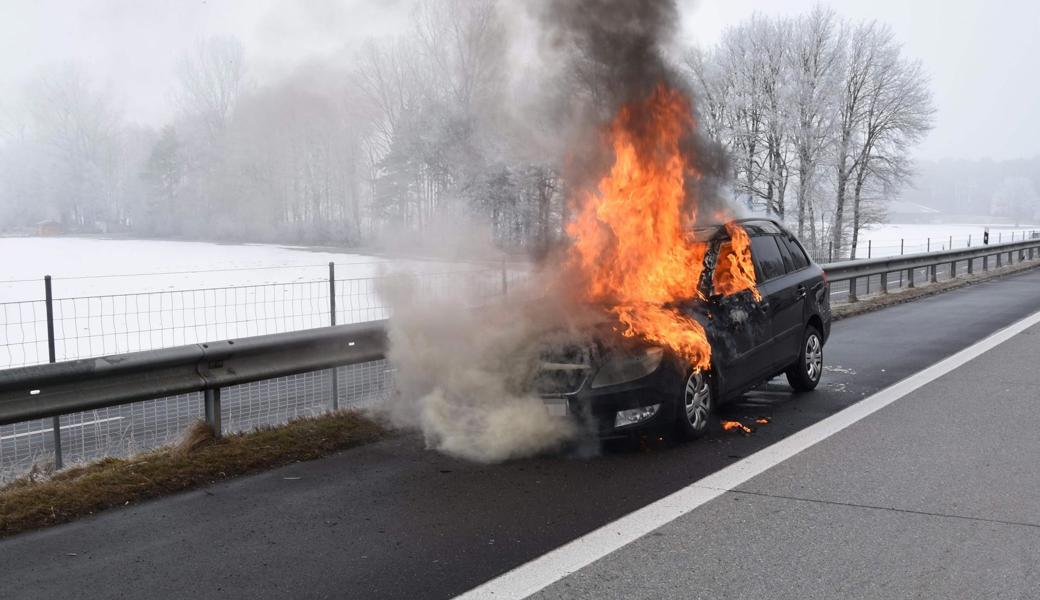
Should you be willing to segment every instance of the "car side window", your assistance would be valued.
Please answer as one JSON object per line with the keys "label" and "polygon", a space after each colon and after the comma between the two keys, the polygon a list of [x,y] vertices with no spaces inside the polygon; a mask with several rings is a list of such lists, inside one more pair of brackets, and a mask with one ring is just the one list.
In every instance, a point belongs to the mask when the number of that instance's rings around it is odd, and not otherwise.
{"label": "car side window", "polygon": [[799,271],[809,266],[809,259],[800,245],[793,239],[788,237],[784,237],[783,242],[791,256],[791,260],[795,271]]}
{"label": "car side window", "polygon": [[782,258],[786,272],[790,273],[799,269],[794,265],[794,260],[787,245],[781,237],[774,237]]}
{"label": "car side window", "polygon": [[783,259],[777,244],[775,236],[769,235],[751,237],[751,249],[758,277],[758,282],[761,283],[782,276],[786,273]]}

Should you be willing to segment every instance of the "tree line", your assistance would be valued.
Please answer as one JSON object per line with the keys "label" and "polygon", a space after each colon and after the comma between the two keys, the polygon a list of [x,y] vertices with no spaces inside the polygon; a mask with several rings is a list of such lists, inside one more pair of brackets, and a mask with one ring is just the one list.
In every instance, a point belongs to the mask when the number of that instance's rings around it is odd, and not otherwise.
{"label": "tree line", "polygon": [[835,255],[855,254],[861,228],[884,217],[884,201],[896,195],[912,174],[911,152],[931,127],[934,111],[928,78],[920,62],[906,58],[890,28],[875,21],[856,23],[840,19],[831,10],[819,7],[795,19],[755,17],[726,31],[717,46],[691,49],[682,61],[697,92],[699,114],[706,133],[726,149],[731,159],[733,196],[748,206],[788,221],[802,239],[818,249],[832,243]]}
{"label": "tree line", "polygon": [[[98,87],[74,64],[42,70],[21,92],[21,103],[0,113],[0,229],[23,227],[48,218],[62,222],[67,230],[129,231],[139,235],[359,245],[386,235],[434,236],[436,221],[475,216],[490,222],[497,242],[540,251],[560,236],[567,216],[566,191],[552,161],[523,148],[542,124],[527,122],[514,116],[516,63],[508,47],[507,19],[496,0],[424,0],[415,5],[410,29],[397,37],[365,41],[347,60],[306,63],[285,78],[259,85],[252,79],[244,48],[234,37],[204,39],[180,59],[174,78],[177,115],[159,129],[128,123],[109,91]],[[701,128],[730,155],[731,193],[738,202],[784,219],[811,245],[855,246],[859,229],[881,217],[883,202],[908,180],[912,147],[928,130],[933,112],[927,79],[921,65],[904,57],[890,30],[879,23],[849,23],[822,8],[794,19],[755,17],[728,30],[715,47],[690,49],[676,61],[690,81]]]}

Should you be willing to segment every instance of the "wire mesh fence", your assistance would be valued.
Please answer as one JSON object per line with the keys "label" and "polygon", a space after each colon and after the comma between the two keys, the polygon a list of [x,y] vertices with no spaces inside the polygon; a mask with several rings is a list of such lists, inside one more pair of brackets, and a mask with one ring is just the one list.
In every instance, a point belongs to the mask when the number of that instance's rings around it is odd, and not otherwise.
{"label": "wire mesh fence", "polygon": [[[57,298],[52,301],[55,361],[69,360],[322,327],[333,323],[331,298],[335,289],[335,324],[356,323],[389,318],[390,307],[381,293],[381,287],[391,276],[338,280],[332,286],[328,279],[227,287]],[[0,369],[48,362],[47,303],[43,300],[0,302]],[[464,270],[412,275],[423,298],[449,298],[472,305],[493,301],[528,276],[524,267]]]}
{"label": "wire mesh fence", "polygon": [[[338,396],[333,403],[331,370],[316,371],[229,387],[222,390],[221,419],[224,433],[248,432],[258,428],[281,425],[298,418],[319,416],[334,408],[363,410],[377,407],[394,393],[394,373],[385,359],[336,368],[339,380]],[[65,466],[85,463],[106,457],[125,457],[175,443],[193,423],[203,418],[203,394],[192,393],[60,416],[62,452]],[[51,418],[0,426],[0,484],[21,476],[34,468],[49,469],[55,461],[54,435]]]}
{"label": "wire mesh fence", "polygon": [[1025,231],[992,232],[987,240],[978,235],[917,238],[912,239],[888,240],[878,243],[872,240],[860,241],[854,250],[848,243],[836,251],[833,242],[820,242],[815,246],[806,243],[806,248],[815,262],[822,264],[844,260],[877,258],[922,253],[937,252],[975,247],[988,244],[1023,241],[1040,237],[1040,231],[1036,230]]}

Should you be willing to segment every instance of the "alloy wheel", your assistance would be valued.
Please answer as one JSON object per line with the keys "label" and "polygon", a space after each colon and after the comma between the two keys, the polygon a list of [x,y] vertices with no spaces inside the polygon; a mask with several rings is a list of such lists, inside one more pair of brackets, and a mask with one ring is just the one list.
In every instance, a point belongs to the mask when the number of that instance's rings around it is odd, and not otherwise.
{"label": "alloy wheel", "polygon": [[806,338],[805,355],[805,367],[808,378],[813,381],[818,380],[822,372],[823,359],[822,354],[822,344],[818,335],[812,333]]}
{"label": "alloy wheel", "polygon": [[700,371],[695,371],[687,378],[684,394],[686,417],[690,425],[695,431],[699,431],[707,427],[708,419],[711,409],[711,390],[707,376]]}

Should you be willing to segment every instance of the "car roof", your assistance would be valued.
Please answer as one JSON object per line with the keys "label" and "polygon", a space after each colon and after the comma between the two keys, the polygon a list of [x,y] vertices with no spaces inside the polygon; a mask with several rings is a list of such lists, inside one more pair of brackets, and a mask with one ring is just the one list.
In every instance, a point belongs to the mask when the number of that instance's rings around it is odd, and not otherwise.
{"label": "car roof", "polygon": [[[758,217],[756,218],[750,218],[736,219],[733,221],[741,225],[749,235],[773,235],[786,233],[786,231],[780,223],[772,219]],[[724,238],[724,223],[712,223],[693,227],[693,232],[695,239],[704,241],[717,237]]]}

